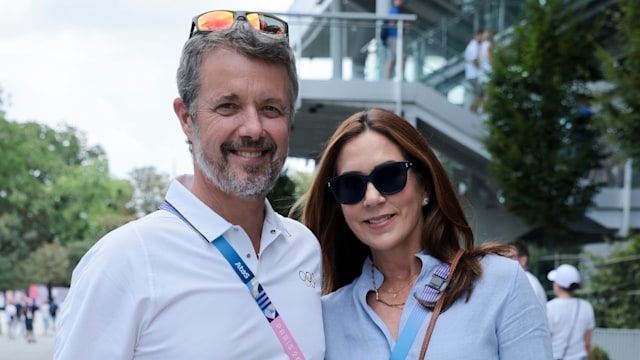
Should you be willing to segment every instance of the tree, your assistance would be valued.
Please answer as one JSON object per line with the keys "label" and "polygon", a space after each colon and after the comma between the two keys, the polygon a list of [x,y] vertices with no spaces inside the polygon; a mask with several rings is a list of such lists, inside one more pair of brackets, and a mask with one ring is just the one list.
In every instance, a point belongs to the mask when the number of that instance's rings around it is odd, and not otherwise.
{"label": "tree", "polygon": [[613,85],[612,91],[607,93],[600,99],[603,107],[602,113],[606,123],[606,127],[611,131],[615,141],[619,144],[622,151],[632,158],[640,159],[640,100],[640,20],[640,3],[636,0],[619,0],[620,11],[613,13],[612,21],[615,31],[613,45],[608,49],[600,49],[599,55],[603,62],[605,79]]}
{"label": "tree", "polygon": [[524,7],[526,21],[517,26],[510,38],[494,46],[493,71],[488,88],[488,99],[486,104],[488,133],[485,144],[492,157],[491,168],[495,175],[507,209],[519,216],[531,226],[542,228],[553,243],[567,231],[567,225],[584,214],[601,185],[597,183],[581,183],[591,169],[598,168],[600,160],[606,155],[598,140],[599,134],[596,127],[592,127],[588,105],[591,95],[586,85],[599,74],[594,40],[597,22],[576,17],[580,12],[562,0],[548,0],[542,4],[537,0],[527,0]]}
{"label": "tree", "polygon": [[30,254],[26,260],[20,263],[20,269],[22,273],[26,275],[26,282],[25,286],[32,283],[41,284],[66,284],[70,275],[68,271],[69,263],[68,253],[65,247],[61,246],[57,239],[52,242],[41,246],[35,251]]}
{"label": "tree", "polygon": [[[128,181],[111,178],[105,153],[100,146],[88,147],[83,133],[70,126],[61,126],[58,130],[33,122],[19,123],[5,120],[4,111],[0,111],[0,153],[2,157],[0,164],[0,270],[0,288],[19,288],[42,279],[42,274],[20,265],[32,256],[40,256],[44,253],[51,253],[50,248],[55,238],[59,240],[58,248],[72,242],[88,239],[95,240],[109,230],[132,218],[133,212],[125,206],[131,199],[131,187]],[[50,269],[51,281],[63,281],[61,275]],[[55,262],[68,273],[68,267],[62,262]]]}
{"label": "tree", "polygon": [[307,172],[297,171],[288,175],[291,179],[296,185],[295,197],[298,198],[302,197],[307,191],[310,187],[313,180],[313,174]]}
{"label": "tree", "polygon": [[143,216],[158,209],[158,207],[163,201],[170,182],[169,174],[158,173],[155,167],[143,167],[132,170],[129,174],[133,190],[132,201],[130,205],[134,208],[137,216]]}
{"label": "tree", "polygon": [[[43,189],[47,195],[49,202],[48,208],[52,210],[48,215],[52,222],[51,233],[59,239],[61,244],[65,245],[72,242],[88,239],[96,240],[107,232],[120,225],[133,219],[135,215],[132,208],[125,206],[131,199],[132,189],[129,181],[110,178],[108,171],[108,166],[100,160],[95,163],[71,167],[63,174],[59,176],[48,186]],[[118,221],[111,220],[114,216]]]}
{"label": "tree", "polygon": [[16,252],[26,255],[29,250],[33,250],[50,236],[48,229],[46,199],[42,194],[42,188],[54,178],[55,169],[62,167],[61,159],[56,157],[55,153],[48,150],[48,144],[44,139],[51,139],[48,129],[33,123],[19,124],[6,121],[2,115],[0,119],[0,152],[3,158],[0,164],[0,214],[2,233],[0,240],[0,253],[6,254]]}
{"label": "tree", "polygon": [[67,269],[67,285],[70,281],[72,272],[81,259],[86,253],[95,243],[98,239],[88,239],[86,240],[76,241],[65,245],[65,249],[67,250],[68,258],[69,261]]}
{"label": "tree", "polygon": [[268,199],[275,211],[285,216],[288,214],[289,210],[297,198],[295,197],[296,185],[287,174],[284,170],[280,175],[274,187],[267,196]]}
{"label": "tree", "polygon": [[590,273],[590,287],[592,300],[594,305],[595,315],[598,327],[632,329],[640,328],[640,284],[640,234],[629,236],[624,246],[619,245],[617,250],[605,257],[594,257],[595,270]]}

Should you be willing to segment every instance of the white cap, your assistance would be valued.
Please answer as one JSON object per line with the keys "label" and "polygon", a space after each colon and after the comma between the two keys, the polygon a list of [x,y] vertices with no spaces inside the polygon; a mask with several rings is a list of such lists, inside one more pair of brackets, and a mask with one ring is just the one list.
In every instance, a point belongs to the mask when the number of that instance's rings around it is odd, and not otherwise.
{"label": "white cap", "polygon": [[547,276],[547,279],[556,283],[561,287],[567,289],[571,288],[571,284],[580,284],[581,280],[579,271],[572,265],[566,264],[562,264],[555,269],[550,271]]}

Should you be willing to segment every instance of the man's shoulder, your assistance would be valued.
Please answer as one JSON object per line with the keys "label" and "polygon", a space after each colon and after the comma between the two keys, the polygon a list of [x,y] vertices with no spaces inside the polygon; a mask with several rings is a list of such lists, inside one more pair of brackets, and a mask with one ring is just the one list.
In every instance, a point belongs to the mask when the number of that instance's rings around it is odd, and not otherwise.
{"label": "man's shoulder", "polygon": [[278,214],[278,216],[288,232],[292,235],[295,236],[313,237],[315,240],[315,236],[308,227],[303,224],[299,221],[295,219]]}
{"label": "man's shoulder", "polygon": [[539,280],[535,275],[528,271],[525,271],[525,273],[530,282],[535,283],[541,286],[542,288],[542,285]]}
{"label": "man's shoulder", "polygon": [[[137,219],[132,220],[104,234],[86,253],[84,257],[91,257],[96,253],[111,254],[116,255],[131,251],[135,248],[139,247],[142,234],[152,236],[156,234],[164,233],[166,229],[166,224],[170,223],[163,219],[161,220],[157,218],[162,216],[163,211],[157,211]],[[122,259],[122,256],[117,257]]]}

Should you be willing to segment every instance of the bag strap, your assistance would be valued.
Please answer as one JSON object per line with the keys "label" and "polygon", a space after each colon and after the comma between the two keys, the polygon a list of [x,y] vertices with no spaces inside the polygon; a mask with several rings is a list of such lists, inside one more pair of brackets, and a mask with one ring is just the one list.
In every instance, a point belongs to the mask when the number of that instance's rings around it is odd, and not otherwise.
{"label": "bag strap", "polygon": [[[440,297],[437,302],[428,326],[418,359],[424,359],[426,352],[435,324],[436,320],[440,313],[443,305],[444,300],[446,297],[446,288]],[[451,279],[453,273],[460,259],[464,252],[464,249],[459,249],[454,258],[450,267],[448,277],[446,278]]]}
{"label": "bag strap", "polygon": [[417,300],[402,330],[399,334],[397,341],[390,356],[389,360],[405,360],[413,344],[427,314],[435,305],[440,296],[446,287],[450,265],[450,263],[440,262],[433,271],[430,283],[424,287],[420,296],[417,292],[413,294]]}
{"label": "bag strap", "polygon": [[576,324],[580,306],[580,300],[576,298],[577,303],[572,326],[568,336],[566,344],[563,351],[562,358],[563,360],[565,356],[571,341],[572,334],[574,330]]}

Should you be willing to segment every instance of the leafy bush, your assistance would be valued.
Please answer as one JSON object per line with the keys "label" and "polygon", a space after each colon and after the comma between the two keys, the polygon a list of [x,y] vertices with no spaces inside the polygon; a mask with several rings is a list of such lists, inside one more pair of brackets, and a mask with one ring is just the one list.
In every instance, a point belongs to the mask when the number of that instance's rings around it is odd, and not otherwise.
{"label": "leafy bush", "polygon": [[589,355],[588,360],[608,360],[610,359],[608,355],[604,350],[597,346],[593,346]]}

